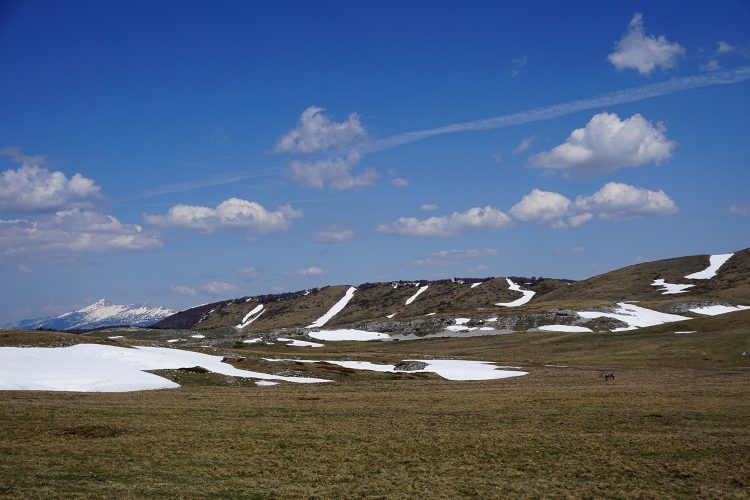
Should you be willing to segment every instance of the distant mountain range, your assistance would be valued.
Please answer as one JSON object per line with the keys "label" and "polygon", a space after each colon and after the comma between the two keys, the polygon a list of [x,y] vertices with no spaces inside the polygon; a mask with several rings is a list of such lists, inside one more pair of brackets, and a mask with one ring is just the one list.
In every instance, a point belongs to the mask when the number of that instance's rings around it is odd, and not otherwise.
{"label": "distant mountain range", "polygon": [[25,320],[9,327],[16,329],[39,329],[83,331],[112,326],[151,326],[158,329],[188,329],[206,331],[224,331],[245,336],[276,332],[305,334],[317,328],[347,328],[390,333],[425,335],[443,331],[504,330],[522,331],[539,328],[555,328],[559,331],[616,331],[680,318],[695,317],[750,308],[750,248],[730,254],[688,256],[637,264],[579,281],[519,276],[365,283],[357,286],[337,285],[272,295],[247,296],[198,306],[178,312],[148,305],[116,305],[103,300],[81,309],[53,317]]}
{"label": "distant mountain range", "polygon": [[104,299],[102,299],[81,309],[56,316],[24,320],[9,326],[15,329],[30,330],[37,329],[67,331],[88,330],[111,326],[148,326],[175,314],[175,311],[161,307],[151,307],[147,304],[133,305],[123,305],[113,304]]}

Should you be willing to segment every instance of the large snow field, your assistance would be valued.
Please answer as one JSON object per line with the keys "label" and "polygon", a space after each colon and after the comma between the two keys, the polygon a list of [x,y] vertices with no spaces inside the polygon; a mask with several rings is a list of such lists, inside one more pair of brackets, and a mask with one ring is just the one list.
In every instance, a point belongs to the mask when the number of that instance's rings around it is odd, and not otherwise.
{"label": "large snow field", "polygon": [[97,392],[124,392],[157,389],[178,388],[178,384],[159,376],[144,371],[149,370],[186,368],[198,366],[215,373],[231,376],[264,380],[303,383],[313,383],[330,382],[325,379],[281,376],[238,369],[227,363],[222,362],[222,357],[177,349],[150,347],[127,348],[94,344],[80,344],[69,347],[51,348],[38,348],[0,347],[0,390],[31,390]]}

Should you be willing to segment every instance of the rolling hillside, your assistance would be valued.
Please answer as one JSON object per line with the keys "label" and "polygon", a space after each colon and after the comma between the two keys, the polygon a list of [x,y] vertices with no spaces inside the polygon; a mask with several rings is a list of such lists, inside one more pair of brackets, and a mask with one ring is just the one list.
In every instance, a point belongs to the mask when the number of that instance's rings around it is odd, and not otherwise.
{"label": "rolling hillside", "polygon": [[[577,326],[597,331],[646,326],[679,319],[674,315],[682,314],[684,318],[702,316],[691,309],[721,305],[733,307],[750,304],[750,248],[732,254],[688,256],[637,264],[579,281],[540,278],[500,277],[481,279],[469,278],[432,281],[368,283],[357,286],[338,285],[283,294],[239,298],[186,310],[162,320],[153,326],[160,329],[181,328],[208,331],[230,328],[246,335],[293,329],[302,334],[310,329],[358,328],[371,331],[434,333],[452,324],[456,318],[468,318],[463,323],[490,330],[523,330],[551,325]],[[658,318],[646,325],[630,321],[627,315],[645,315]],[[704,309],[712,314],[717,309]]]}

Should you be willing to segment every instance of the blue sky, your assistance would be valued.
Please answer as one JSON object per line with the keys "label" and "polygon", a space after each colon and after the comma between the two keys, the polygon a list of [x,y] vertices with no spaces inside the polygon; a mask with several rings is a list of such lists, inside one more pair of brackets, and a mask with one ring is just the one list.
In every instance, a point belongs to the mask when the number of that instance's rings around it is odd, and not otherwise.
{"label": "blue sky", "polygon": [[[119,303],[147,302],[177,308],[243,295],[396,279],[433,279],[457,276],[530,275],[579,279],[644,260],[702,253],[720,253],[750,247],[750,186],[747,114],[750,110],[750,8],[746,2],[578,2],[526,2],[513,7],[493,2],[379,2],[368,7],[350,2],[64,2],[0,2],[0,281],[0,322],[63,312],[103,297]],[[403,136],[454,124],[447,134]],[[501,117],[478,128],[473,121]]]}

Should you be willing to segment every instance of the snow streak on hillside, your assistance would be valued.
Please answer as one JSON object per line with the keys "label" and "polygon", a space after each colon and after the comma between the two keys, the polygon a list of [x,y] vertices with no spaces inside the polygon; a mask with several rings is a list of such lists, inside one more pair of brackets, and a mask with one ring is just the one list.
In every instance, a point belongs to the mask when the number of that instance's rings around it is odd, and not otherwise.
{"label": "snow streak on hillside", "polygon": [[234,328],[239,330],[243,329],[248,326],[257,319],[265,312],[263,304],[259,304],[244,316],[241,323]]}
{"label": "snow streak on hillside", "polygon": [[521,292],[523,294],[521,298],[517,299],[514,301],[507,303],[496,303],[495,305],[499,306],[508,307],[514,307],[519,306],[525,304],[530,301],[536,292],[522,289],[519,284],[514,283],[511,279],[506,278],[510,290],[515,291]]}
{"label": "snow streak on hillside", "polygon": [[687,275],[685,278],[690,279],[710,279],[716,275],[720,267],[734,255],[733,253],[727,254],[710,255],[710,265],[705,269],[701,271]]}
{"label": "snow streak on hillside", "polygon": [[319,328],[323,326],[331,319],[343,309],[351,299],[356,289],[355,287],[350,287],[342,298],[335,304],[322,316],[305,328]]}
{"label": "snow streak on hillside", "polygon": [[420,287],[417,292],[410,297],[405,301],[405,305],[409,305],[414,302],[419,295],[426,291],[429,286],[430,285],[425,285],[421,287]]}

